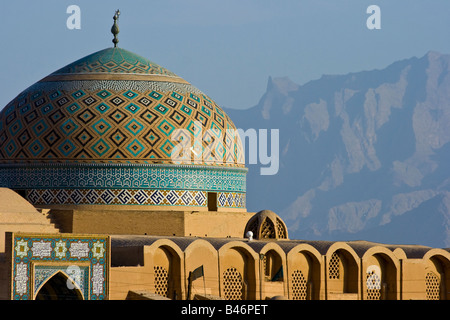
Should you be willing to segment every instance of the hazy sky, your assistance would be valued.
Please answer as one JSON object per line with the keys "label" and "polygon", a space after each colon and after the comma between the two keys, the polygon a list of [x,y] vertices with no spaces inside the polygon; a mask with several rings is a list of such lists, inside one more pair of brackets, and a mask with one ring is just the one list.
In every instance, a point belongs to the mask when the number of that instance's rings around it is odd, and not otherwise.
{"label": "hazy sky", "polygon": [[[421,57],[431,50],[450,54],[450,0],[329,0],[152,0],[105,1],[63,0],[1,0],[0,5],[0,84],[0,109],[30,85],[63,66],[96,51],[112,46],[110,30],[115,10],[121,9],[119,46],[143,56],[179,75],[210,96],[222,107],[246,108],[256,105],[265,90],[268,77],[288,77],[299,85],[318,78],[325,74],[338,74],[383,68],[395,61],[415,56]],[[66,12],[68,5],[78,5],[81,10],[81,29],[69,30],[65,24],[70,15]],[[369,5],[377,5],[381,12],[381,29],[368,30],[366,22],[371,15],[366,12]]]}

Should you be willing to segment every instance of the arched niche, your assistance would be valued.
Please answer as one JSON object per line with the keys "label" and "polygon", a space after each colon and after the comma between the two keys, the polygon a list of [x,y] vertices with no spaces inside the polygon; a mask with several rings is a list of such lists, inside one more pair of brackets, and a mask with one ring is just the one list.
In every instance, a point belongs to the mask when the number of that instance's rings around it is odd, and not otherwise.
{"label": "arched niche", "polygon": [[259,251],[259,276],[260,280],[259,285],[259,298],[264,299],[283,296],[287,296],[286,277],[286,256],[283,250],[274,242],[269,242]]}
{"label": "arched niche", "polygon": [[271,249],[263,254],[262,259],[262,274],[265,281],[284,281],[283,272],[283,260],[281,256],[277,251]]}
{"label": "arched niche", "polygon": [[41,285],[35,296],[35,300],[83,300],[83,296],[82,293],[75,283],[72,281],[68,275],[61,271],[57,271],[54,275],[47,279],[44,284]]}
{"label": "arched niche", "polygon": [[387,248],[376,246],[369,249],[363,256],[362,274],[363,288],[363,299],[368,300],[394,300],[398,299],[399,275],[400,265],[399,260],[393,252]]}
{"label": "arched niche", "polygon": [[288,254],[288,269],[289,271],[288,278],[289,298],[293,300],[320,300],[322,287],[321,286],[322,274],[321,255],[316,249],[309,245],[305,244],[301,244],[290,250]]}
{"label": "arched niche", "polygon": [[427,300],[450,300],[450,253],[441,249],[432,249],[424,256],[425,266],[425,298]]}
{"label": "arched niche", "polygon": [[181,279],[184,279],[184,273],[181,267],[183,254],[179,247],[172,241],[167,239],[156,240],[152,245],[144,248],[144,257],[145,265],[148,266],[148,271],[151,276],[150,283],[153,283],[153,287],[154,293],[168,298],[177,300],[183,298],[184,292]]}
{"label": "arched niche", "polygon": [[359,279],[358,275],[359,273],[358,261],[359,259],[353,249],[344,243],[334,243],[328,250],[326,257],[326,269],[327,293],[328,299],[358,299]]}
{"label": "arched niche", "polygon": [[219,249],[219,266],[220,272],[219,276],[220,288],[220,293],[221,297],[227,300],[254,300],[258,298],[256,290],[258,276],[256,266],[257,255],[249,246],[244,243],[236,242],[230,242]]}
{"label": "arched niche", "polygon": [[196,293],[203,294],[211,294],[215,296],[220,296],[219,287],[217,279],[219,278],[218,273],[218,252],[211,243],[203,239],[197,239],[190,243],[184,251],[185,257],[186,288],[189,284],[188,279],[189,273],[201,267],[203,270],[203,276],[199,277],[192,281],[191,288],[191,299]]}

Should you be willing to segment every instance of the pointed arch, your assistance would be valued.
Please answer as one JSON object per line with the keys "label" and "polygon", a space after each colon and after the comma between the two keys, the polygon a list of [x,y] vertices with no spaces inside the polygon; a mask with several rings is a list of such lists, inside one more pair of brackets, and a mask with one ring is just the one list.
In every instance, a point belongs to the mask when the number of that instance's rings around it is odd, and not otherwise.
{"label": "pointed arch", "polygon": [[290,249],[287,254],[287,269],[289,270],[288,277],[289,298],[295,300],[319,300],[323,289],[322,283],[323,266],[322,262],[323,258],[318,250],[309,244],[303,243],[295,246]]}
{"label": "pointed arch", "polygon": [[59,270],[49,277],[40,287],[37,292],[35,296],[35,300],[84,300],[82,292],[75,282],[63,271]]}
{"label": "pointed arch", "polygon": [[259,261],[259,256],[248,244],[240,241],[230,241],[221,246],[218,250],[219,262],[219,275],[220,295],[226,299],[235,300],[251,300],[256,299],[257,285],[259,278],[259,274],[257,270],[257,261]]}
{"label": "pointed arch", "polygon": [[187,289],[189,284],[188,277],[189,273],[200,267],[203,267],[203,276],[192,282],[192,297],[196,293],[203,294],[207,294],[209,293],[216,296],[220,295],[217,283],[219,277],[217,264],[218,262],[218,253],[215,247],[210,242],[203,239],[196,239],[187,246],[184,251],[185,257],[185,274],[187,275],[185,278],[185,286]]}
{"label": "pointed arch", "polygon": [[263,221],[261,225],[260,236],[259,234],[260,239],[276,239],[276,231],[274,223],[268,218],[266,217]]}
{"label": "pointed arch", "polygon": [[180,299],[185,295],[184,288],[185,287],[175,280],[184,277],[184,268],[180,268],[184,263],[184,254],[178,245],[173,241],[169,239],[158,239],[150,245],[144,247],[144,263],[150,268],[150,272],[153,273],[152,281],[154,292],[162,296],[172,299]]}
{"label": "pointed arch", "polygon": [[395,300],[400,298],[398,290],[400,283],[400,262],[398,256],[387,247],[376,245],[367,250],[362,257],[362,263],[361,267],[363,287],[363,299],[372,300]]}
{"label": "pointed arch", "polygon": [[359,258],[354,249],[344,242],[336,242],[328,248],[326,256],[326,278],[328,289],[327,288],[328,299],[335,299],[345,297],[345,299],[357,299],[359,294]]}
{"label": "pointed arch", "polygon": [[450,252],[443,249],[430,249],[424,256],[425,270],[424,278],[425,277],[426,292],[425,299],[428,300],[446,300],[450,299],[450,296],[448,288],[450,288]]}

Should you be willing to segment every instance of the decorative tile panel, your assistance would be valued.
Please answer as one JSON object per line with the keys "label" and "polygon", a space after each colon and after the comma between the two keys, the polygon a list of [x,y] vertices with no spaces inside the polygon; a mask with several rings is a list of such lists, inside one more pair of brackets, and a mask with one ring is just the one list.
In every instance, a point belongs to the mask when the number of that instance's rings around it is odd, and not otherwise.
{"label": "decorative tile panel", "polygon": [[12,272],[11,295],[13,300],[32,300],[47,281],[56,273],[61,272],[71,280],[80,291],[85,300],[101,300],[106,299],[108,294],[109,260],[109,236],[91,236],[64,234],[53,235],[49,234],[44,235],[19,233],[12,233]]}
{"label": "decorative tile panel", "polygon": [[[160,189],[156,190],[134,189],[53,189],[47,190],[33,189],[28,191],[27,200],[35,205],[131,205],[174,206],[207,207],[207,192],[201,191],[177,190],[166,190]],[[227,208],[245,208],[245,193],[225,192],[219,192],[217,206]]]}
{"label": "decorative tile panel", "polygon": [[[16,189],[84,189],[89,188],[126,189],[130,188],[137,189],[164,189],[242,192],[246,192],[246,177],[247,169],[239,168],[224,167],[169,165],[121,164],[59,164],[0,164],[0,186]],[[102,148],[111,147],[106,145]],[[97,148],[101,148],[98,143]]]}

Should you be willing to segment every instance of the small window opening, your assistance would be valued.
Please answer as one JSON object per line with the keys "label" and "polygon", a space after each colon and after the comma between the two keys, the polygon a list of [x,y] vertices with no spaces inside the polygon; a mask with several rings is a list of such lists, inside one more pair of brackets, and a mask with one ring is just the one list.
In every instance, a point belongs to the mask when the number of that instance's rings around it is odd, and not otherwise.
{"label": "small window opening", "polygon": [[217,211],[217,193],[213,192],[208,192],[208,210],[211,211]]}

